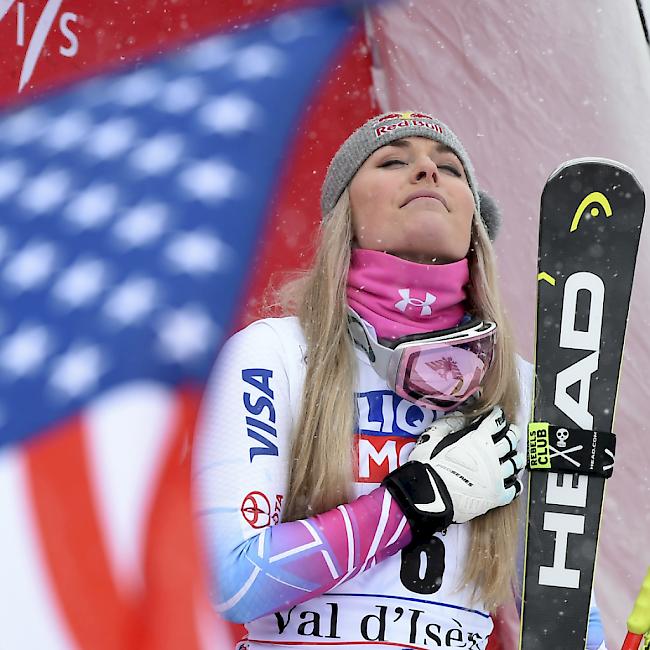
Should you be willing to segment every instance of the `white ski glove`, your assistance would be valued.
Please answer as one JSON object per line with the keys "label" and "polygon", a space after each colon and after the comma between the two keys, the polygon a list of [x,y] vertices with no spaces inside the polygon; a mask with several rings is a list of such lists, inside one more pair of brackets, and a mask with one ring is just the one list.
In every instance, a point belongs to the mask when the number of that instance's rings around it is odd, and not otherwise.
{"label": "white ski glove", "polygon": [[415,535],[429,536],[435,532],[446,529],[451,523],[463,523],[492,509],[510,503],[521,492],[522,486],[517,476],[525,464],[525,455],[516,452],[520,434],[517,425],[508,424],[500,407],[495,407],[491,412],[468,422],[466,417],[457,412],[440,419],[422,433],[406,464],[389,474],[383,483],[395,498],[409,520]]}

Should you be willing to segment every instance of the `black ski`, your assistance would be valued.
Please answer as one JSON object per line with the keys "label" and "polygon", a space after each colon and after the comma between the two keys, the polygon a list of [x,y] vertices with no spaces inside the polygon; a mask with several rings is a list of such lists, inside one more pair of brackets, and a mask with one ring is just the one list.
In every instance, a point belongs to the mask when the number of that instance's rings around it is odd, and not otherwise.
{"label": "black ski", "polygon": [[644,193],[632,171],[618,162],[597,158],[583,158],[565,162],[548,179],[541,198],[536,355],[536,380],[533,423],[529,428],[529,499],[520,650],[585,650],[587,626],[605,481],[612,471],[614,444],[611,434],[634,269],[645,206]]}

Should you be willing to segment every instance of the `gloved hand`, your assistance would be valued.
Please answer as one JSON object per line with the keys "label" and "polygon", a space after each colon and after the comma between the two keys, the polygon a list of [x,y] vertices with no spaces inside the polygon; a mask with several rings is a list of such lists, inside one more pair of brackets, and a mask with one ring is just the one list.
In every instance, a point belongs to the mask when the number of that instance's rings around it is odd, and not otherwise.
{"label": "gloved hand", "polygon": [[522,486],[517,476],[525,464],[525,455],[516,451],[520,433],[516,425],[507,423],[501,407],[494,407],[491,412],[467,422],[467,418],[456,412],[438,420],[422,433],[406,464],[390,473],[383,481],[406,515],[415,536],[430,536],[435,532],[446,529],[451,523],[463,523],[496,507],[509,504],[521,492]]}

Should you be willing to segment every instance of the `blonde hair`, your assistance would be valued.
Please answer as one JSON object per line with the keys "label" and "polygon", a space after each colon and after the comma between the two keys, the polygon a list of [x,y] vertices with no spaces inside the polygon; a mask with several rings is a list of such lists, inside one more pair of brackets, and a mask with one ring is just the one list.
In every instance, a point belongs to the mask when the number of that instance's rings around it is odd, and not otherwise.
{"label": "blonde hair", "polygon": [[[326,511],[352,499],[354,455],[356,364],[346,318],[346,285],[353,234],[349,194],[346,189],[321,227],[313,267],[279,289],[279,302],[284,314],[297,314],[307,341],[307,367],[301,412],[294,437],[288,492],[285,504],[284,521],[291,521]],[[469,302],[473,315],[497,322],[499,332],[493,363],[486,377],[480,399],[472,407],[471,414],[485,413],[495,405],[500,404],[511,422],[518,407],[519,395],[515,356],[511,336],[498,294],[496,267],[491,243],[480,217],[475,213],[472,226],[472,240],[468,257],[470,268]],[[471,540],[463,579],[476,600],[493,609],[511,596],[514,583],[517,542],[517,503],[494,509],[471,522]]]}

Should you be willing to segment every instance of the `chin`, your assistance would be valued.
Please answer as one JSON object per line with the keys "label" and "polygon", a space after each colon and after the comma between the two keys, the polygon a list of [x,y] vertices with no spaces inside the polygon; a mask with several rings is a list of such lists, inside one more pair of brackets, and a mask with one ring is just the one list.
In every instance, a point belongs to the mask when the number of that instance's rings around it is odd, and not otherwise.
{"label": "chin", "polygon": [[461,258],[456,259],[452,259],[448,256],[444,255],[434,255],[429,252],[424,253],[420,252],[412,251],[395,252],[387,251],[391,254],[402,259],[417,263],[430,265],[435,264],[444,264],[456,261]]}
{"label": "chin", "polygon": [[467,252],[457,248],[445,248],[441,249],[439,246],[424,247],[422,245],[415,247],[404,247],[398,252],[392,253],[400,257],[421,263],[434,264],[443,264],[456,262],[466,257]]}
{"label": "chin", "polygon": [[[455,233],[441,233],[439,228],[436,233],[429,233],[424,238],[421,230],[418,237],[405,242],[400,248],[399,256],[416,261],[426,260],[430,263],[440,264],[456,262],[466,257],[469,247],[469,238],[466,246],[458,245],[459,234]],[[445,240],[448,242],[454,242],[454,245],[441,245]]]}

